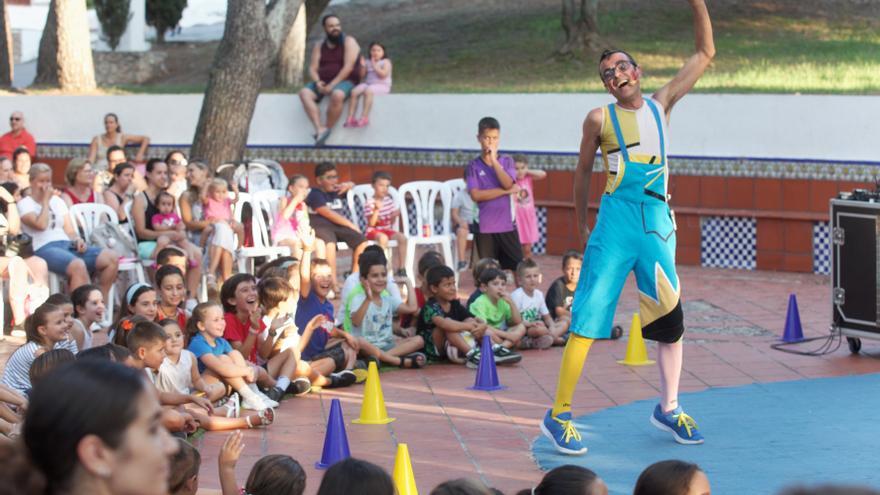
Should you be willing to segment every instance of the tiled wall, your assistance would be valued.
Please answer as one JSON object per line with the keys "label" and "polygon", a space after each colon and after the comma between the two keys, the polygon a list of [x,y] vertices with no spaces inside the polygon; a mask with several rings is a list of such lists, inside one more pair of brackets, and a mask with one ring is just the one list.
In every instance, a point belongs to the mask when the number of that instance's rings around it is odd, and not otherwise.
{"label": "tiled wall", "polygon": [[[677,213],[677,260],[681,264],[721,266],[753,269],[827,273],[827,248],[821,237],[821,225],[828,222],[828,201],[840,191],[850,191],[855,188],[872,188],[878,167],[867,164],[838,164],[822,162],[765,162],[754,160],[686,159],[671,159],[670,203]],[[572,186],[574,175],[570,156],[543,154],[529,157],[535,165],[548,171],[547,179],[534,182],[535,197],[541,212],[539,218],[544,241],[539,248],[550,254],[560,254],[569,249],[582,250],[575,218]],[[417,153],[409,161],[403,152],[389,152],[360,162],[358,150],[323,150],[313,155],[315,159],[335,158],[342,178],[359,183],[368,182],[373,172],[380,169],[391,172],[394,184],[429,178],[440,181],[461,177],[468,153],[436,153],[426,157]],[[746,222],[754,233],[748,242],[730,242],[725,256],[707,253],[705,247],[721,245],[726,241],[715,232],[710,235],[704,232],[706,226],[716,226]],[[286,172],[313,175],[314,161],[284,162]],[[604,185],[604,173],[594,172],[590,183],[591,198],[599,198]],[[62,183],[64,159],[44,159],[54,167],[56,183]],[[595,220],[596,203],[591,203],[590,224]]]}

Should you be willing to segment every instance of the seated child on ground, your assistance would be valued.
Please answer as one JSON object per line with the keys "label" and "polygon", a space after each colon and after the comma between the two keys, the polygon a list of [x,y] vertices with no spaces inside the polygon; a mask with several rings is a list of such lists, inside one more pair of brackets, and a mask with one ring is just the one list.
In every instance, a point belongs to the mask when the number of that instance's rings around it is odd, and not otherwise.
{"label": "seated child on ground", "polygon": [[354,458],[348,458],[333,465],[324,473],[317,495],[337,495],[341,494],[376,495],[395,495],[397,491],[390,475],[382,468],[372,463]]}
{"label": "seated child on ground", "polygon": [[[146,378],[155,386],[155,377],[154,372],[158,370],[165,357],[165,346],[167,337],[161,326],[151,321],[138,322],[127,336],[127,346],[132,355],[130,362],[130,367],[144,372]],[[176,392],[159,392],[159,401],[162,406],[173,406],[163,410],[162,424],[170,431],[184,431],[188,433],[193,433],[199,424],[191,413],[177,407],[186,404],[194,404],[202,410],[200,416],[204,418],[212,412],[213,407],[208,399],[180,393]]]}
{"label": "seated child on ground", "polygon": [[170,464],[171,472],[168,480],[169,484],[168,495],[193,495],[200,493],[199,486],[199,474],[201,463],[201,455],[199,451],[187,441],[177,437],[178,448],[176,452],[170,459]]}
{"label": "seated child on ground", "polygon": [[518,310],[511,300],[506,288],[507,280],[506,274],[498,269],[490,268],[482,272],[479,281],[482,294],[469,307],[470,313],[486,322],[489,327],[487,331],[492,338],[494,358],[498,364],[511,364],[521,360],[521,356],[510,349],[516,349],[525,333],[525,328]]}
{"label": "seated child on ground", "polygon": [[[328,299],[328,295],[333,286],[333,281],[330,265],[321,258],[302,263],[300,287],[300,297],[296,311],[295,321],[303,342],[302,359],[313,362],[328,358],[332,359],[335,371],[341,380],[335,386],[345,386],[353,384],[358,377],[350,371],[356,361],[358,343],[355,337],[335,327],[333,323],[333,304]],[[311,321],[318,315],[326,316],[326,322],[315,328],[309,337],[305,333]]]}
{"label": "seated child on ground", "polygon": [[[418,351],[424,347],[424,339],[420,336],[407,337],[397,341],[394,336],[392,327],[395,313],[406,314],[416,313],[417,309],[411,298],[405,305],[395,298],[385,289],[387,285],[387,270],[385,256],[375,253],[363,253],[358,261],[361,284],[353,289],[345,302],[344,329],[358,339],[358,354],[363,357],[373,358],[385,363],[404,368],[419,368],[426,364],[426,356]],[[406,283],[408,292],[412,292],[408,279]]]}
{"label": "seated child on ground", "polygon": [[64,311],[59,307],[49,303],[44,303],[35,310],[25,321],[26,342],[12,353],[3,370],[2,383],[24,396],[32,387],[29,377],[29,372],[31,365],[35,358],[47,351],[60,348],[67,349],[76,355],[77,351],[75,342],[68,339],[68,333],[64,318]]}
{"label": "seated child on ground", "polygon": [[242,443],[242,433],[237,431],[229,435],[221,448],[218,458],[219,476],[223,494],[274,495],[278,494],[291,495],[302,495],[306,485],[306,474],[301,465],[290,456],[277,454],[264,456],[254,464],[244,486],[240,490],[235,475],[235,467],[244,447]]}
{"label": "seated child on ground", "polygon": [[[344,313],[346,306],[345,302],[348,301],[348,297],[352,290],[360,284],[360,275],[359,270],[353,270],[345,279],[342,287],[340,301],[342,302],[336,312],[336,325],[343,325]],[[398,299],[403,300],[399,287],[394,277],[387,277],[387,283],[386,290],[394,297]],[[384,259],[385,255],[384,250],[379,246],[375,244],[371,244],[365,248],[363,254],[371,253],[380,254]],[[398,326],[395,330],[399,330]],[[395,333],[401,334],[396,331]]]}
{"label": "seated child on ground", "polygon": [[208,382],[219,381],[231,387],[242,399],[242,408],[260,411],[270,408],[277,407],[278,403],[261,392],[257,385],[272,389],[277,383],[262,367],[251,364],[222,337],[226,324],[221,306],[215,303],[199,303],[188,322],[186,331],[190,341],[188,348],[197,358],[199,371]]}
{"label": "seated child on ground", "polygon": [[406,248],[407,240],[405,235],[397,230],[397,225],[400,214],[400,210],[389,193],[392,179],[390,173],[383,171],[376,171],[372,177],[372,184],[375,195],[363,205],[366,224],[366,238],[376,242],[382,249],[386,248],[390,240],[397,241],[397,256],[393,257],[395,267],[394,272],[397,276],[406,276],[403,263],[406,258]]}
{"label": "seated child on ground", "polygon": [[469,308],[473,303],[482,293],[479,282],[481,274],[486,270],[492,268],[500,270],[501,268],[499,262],[492,258],[482,258],[475,263],[472,270],[472,273],[475,289],[468,298],[466,305]]}
{"label": "seated child on ground", "polygon": [[546,297],[546,304],[554,320],[558,320],[562,318],[570,320],[571,316],[571,306],[576,288],[578,283],[583,259],[581,252],[570,250],[563,254],[562,263],[562,269],[563,275],[554,281],[548,290]]}
{"label": "seated child on ground", "polygon": [[[416,304],[419,310],[423,307],[427,299],[431,294],[426,279],[426,274],[429,269],[435,266],[444,265],[443,257],[439,252],[431,250],[424,253],[420,258],[417,265],[418,276],[417,285],[414,291]],[[402,315],[400,322],[401,328],[415,327],[415,315]],[[408,301],[412,297],[411,293],[406,296]]]}
{"label": "seated child on ground", "polygon": [[439,360],[445,357],[456,363],[466,362],[470,368],[479,364],[479,351],[474,345],[474,339],[481,339],[486,330],[486,325],[477,321],[461,303],[458,298],[454,271],[448,266],[440,265],[429,269],[426,275],[427,284],[432,295],[426,302],[419,314],[417,324],[417,332],[425,342],[425,352],[429,360]]}
{"label": "seated child on ground", "polygon": [[519,311],[526,329],[526,334],[519,345],[521,349],[546,349],[555,344],[560,345],[564,343],[563,336],[567,330],[568,321],[563,319],[557,323],[552,318],[547,307],[543,293],[537,288],[541,282],[541,275],[540,268],[532,258],[526,258],[518,264],[516,273],[519,286],[511,295],[511,299]]}
{"label": "seated child on ground", "polygon": [[[202,393],[210,402],[215,403],[226,396],[226,387],[222,382],[207,383],[199,373],[195,356],[184,348],[184,333],[175,320],[167,319],[160,322],[168,338],[165,343],[165,357],[159,367],[155,382],[159,391],[187,395]],[[194,407],[190,404],[184,404],[185,410],[193,416],[204,429],[211,431],[246,428],[262,426],[271,422],[270,417],[256,413],[239,418],[239,399],[237,393],[225,403],[225,407],[216,407],[207,415],[203,409]]]}

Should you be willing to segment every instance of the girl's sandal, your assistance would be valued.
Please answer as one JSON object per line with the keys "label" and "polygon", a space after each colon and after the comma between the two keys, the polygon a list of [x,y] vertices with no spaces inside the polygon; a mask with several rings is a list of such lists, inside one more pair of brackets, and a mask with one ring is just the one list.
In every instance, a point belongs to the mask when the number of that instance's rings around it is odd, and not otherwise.
{"label": "girl's sandal", "polygon": [[427,360],[426,355],[420,352],[416,352],[405,356],[400,358],[399,368],[406,369],[419,369],[425,366]]}
{"label": "girl's sandal", "polygon": [[270,408],[265,409],[257,413],[257,417],[260,421],[255,425],[251,422],[252,415],[246,416],[246,422],[249,428],[252,428],[271,425],[274,421],[275,417],[274,409]]}
{"label": "girl's sandal", "polygon": [[232,393],[224,405],[227,409],[227,418],[238,418],[240,414],[240,399],[238,393]]}

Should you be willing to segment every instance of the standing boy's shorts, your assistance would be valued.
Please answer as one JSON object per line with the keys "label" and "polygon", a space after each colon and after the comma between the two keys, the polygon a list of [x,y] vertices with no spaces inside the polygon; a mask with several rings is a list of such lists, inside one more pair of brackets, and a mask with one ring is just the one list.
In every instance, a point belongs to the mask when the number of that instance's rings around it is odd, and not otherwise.
{"label": "standing boy's shorts", "polygon": [[523,252],[518,233],[515,229],[511,231],[500,233],[484,233],[480,232],[474,235],[474,241],[480,258],[493,258],[498,260],[502,269],[514,271],[523,258]]}

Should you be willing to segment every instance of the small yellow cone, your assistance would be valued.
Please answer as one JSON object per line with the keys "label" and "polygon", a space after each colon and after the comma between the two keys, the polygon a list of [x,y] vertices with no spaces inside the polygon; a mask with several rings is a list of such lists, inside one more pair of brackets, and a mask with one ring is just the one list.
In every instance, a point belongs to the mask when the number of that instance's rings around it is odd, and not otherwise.
{"label": "small yellow cone", "polygon": [[359,419],[355,419],[353,422],[359,424],[379,425],[390,423],[396,419],[387,416],[383,393],[381,387],[378,370],[375,362],[371,361],[369,365],[367,375],[361,411]]}
{"label": "small yellow cone", "polygon": [[398,495],[418,495],[418,491],[416,486],[407,444],[399,443],[393,471],[393,480],[396,487]]}
{"label": "small yellow cone", "polygon": [[639,313],[634,313],[632,322],[629,333],[628,342],[625,358],[617,363],[631,366],[641,366],[654,364],[655,361],[648,359],[647,350],[642,334]]}

